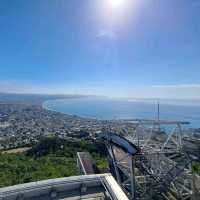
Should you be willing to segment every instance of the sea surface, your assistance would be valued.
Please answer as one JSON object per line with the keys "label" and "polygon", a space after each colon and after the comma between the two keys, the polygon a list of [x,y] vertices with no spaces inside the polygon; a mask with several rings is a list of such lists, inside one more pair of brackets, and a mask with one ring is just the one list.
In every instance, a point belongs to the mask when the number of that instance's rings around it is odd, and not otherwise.
{"label": "sea surface", "polygon": [[[74,115],[82,117],[99,119],[103,120],[116,119],[134,119],[138,118],[143,119],[157,119],[157,102],[154,100],[137,100],[117,99],[102,97],[104,98],[84,97],[79,97],[77,98],[61,99],[45,101],[43,104],[43,107],[49,110],[60,112],[67,114]],[[160,100],[160,119],[167,120],[178,120],[191,122],[190,123],[189,127],[196,128],[200,128],[200,102],[196,100]]]}

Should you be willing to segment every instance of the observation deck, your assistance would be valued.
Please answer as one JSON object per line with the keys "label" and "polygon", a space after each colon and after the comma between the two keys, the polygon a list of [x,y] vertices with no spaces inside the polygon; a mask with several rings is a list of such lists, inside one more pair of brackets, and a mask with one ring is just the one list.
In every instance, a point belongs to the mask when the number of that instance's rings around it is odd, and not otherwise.
{"label": "observation deck", "polygon": [[88,200],[129,200],[121,188],[115,180],[111,174],[96,174],[94,175],[88,175],[76,176],[64,178],[60,178],[41,181],[24,184],[17,185],[4,188],[0,188],[0,200],[53,200],[51,199],[58,200],[77,200],[81,199]]}

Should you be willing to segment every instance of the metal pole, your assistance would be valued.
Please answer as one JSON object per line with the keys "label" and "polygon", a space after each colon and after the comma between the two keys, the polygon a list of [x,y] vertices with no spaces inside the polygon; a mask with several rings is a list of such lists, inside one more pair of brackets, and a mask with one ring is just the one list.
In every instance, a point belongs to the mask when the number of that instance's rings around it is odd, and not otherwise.
{"label": "metal pole", "polygon": [[130,171],[131,175],[130,173],[131,185],[131,199],[136,199],[136,189],[135,184],[136,186],[135,181],[135,169],[134,171],[135,162],[132,156],[130,156],[130,161],[129,159],[130,165]]}
{"label": "metal pole", "polygon": [[158,128],[159,133],[160,131],[160,103],[158,99],[157,106],[158,106],[157,110],[157,114]]}
{"label": "metal pole", "polygon": [[114,153],[113,148],[111,144],[109,144],[110,149],[112,156],[111,154],[112,158],[112,159],[115,170],[117,181],[120,185],[121,184],[121,180],[118,168],[116,163],[116,159]]}
{"label": "metal pole", "polygon": [[191,162],[190,165],[191,177],[191,181],[192,195],[191,199],[193,200],[197,200],[198,199],[197,194],[197,192],[195,184],[195,175],[192,168],[193,162]]}
{"label": "metal pole", "polygon": [[180,124],[178,123],[177,125],[179,130],[178,134],[178,138],[179,150],[182,148],[182,129]]}

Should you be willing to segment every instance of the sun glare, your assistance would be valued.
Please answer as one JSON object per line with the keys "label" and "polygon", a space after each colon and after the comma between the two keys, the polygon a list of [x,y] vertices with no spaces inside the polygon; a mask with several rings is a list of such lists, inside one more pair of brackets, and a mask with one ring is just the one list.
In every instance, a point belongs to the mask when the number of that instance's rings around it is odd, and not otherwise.
{"label": "sun glare", "polygon": [[115,7],[119,7],[123,4],[125,0],[109,0],[109,3],[110,1],[111,6]]}

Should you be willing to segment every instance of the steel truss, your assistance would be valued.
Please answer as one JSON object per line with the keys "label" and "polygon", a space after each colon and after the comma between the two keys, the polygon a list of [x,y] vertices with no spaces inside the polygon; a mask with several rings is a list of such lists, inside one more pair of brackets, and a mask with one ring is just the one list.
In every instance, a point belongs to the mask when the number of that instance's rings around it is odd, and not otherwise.
{"label": "steel truss", "polygon": [[[107,139],[105,142],[108,150],[113,172],[118,182],[127,193],[131,199],[162,199],[172,200],[179,199],[184,200],[188,199],[197,200],[196,193],[194,189],[194,175],[191,169],[191,164],[194,157],[189,154],[183,147],[183,138],[182,125],[188,122],[177,122],[145,120],[139,120],[136,124],[135,132],[130,137],[130,135],[125,138],[120,138],[127,140],[132,144],[136,145],[138,149],[137,154],[130,154],[128,150],[112,141]],[[161,127],[162,124],[173,126],[171,130],[163,131]],[[108,136],[111,133],[107,133]]]}

